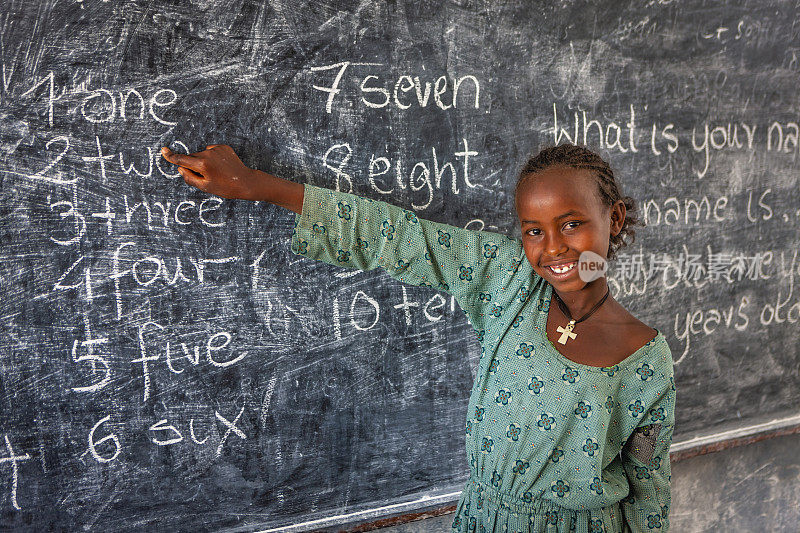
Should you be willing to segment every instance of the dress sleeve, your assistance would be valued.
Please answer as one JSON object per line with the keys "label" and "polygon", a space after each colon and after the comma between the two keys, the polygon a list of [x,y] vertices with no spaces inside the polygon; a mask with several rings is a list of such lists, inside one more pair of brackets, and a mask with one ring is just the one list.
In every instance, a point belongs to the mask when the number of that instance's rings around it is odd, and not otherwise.
{"label": "dress sleeve", "polygon": [[632,533],[649,532],[667,532],[669,528],[669,513],[671,505],[671,476],[670,451],[675,421],[675,390],[671,355],[668,351],[670,370],[665,377],[666,387],[646,412],[621,451],[622,463],[629,483],[630,491],[627,497],[620,501],[626,525]]}
{"label": "dress sleeve", "polygon": [[338,266],[368,270],[382,267],[391,277],[408,284],[431,287],[452,294],[477,330],[482,329],[486,313],[501,313],[503,309],[491,309],[492,299],[496,300],[498,291],[505,289],[509,280],[519,268],[525,256],[520,240],[492,232],[468,230],[419,218],[412,211],[384,202],[305,184],[302,213],[296,215],[291,247],[293,253]]}

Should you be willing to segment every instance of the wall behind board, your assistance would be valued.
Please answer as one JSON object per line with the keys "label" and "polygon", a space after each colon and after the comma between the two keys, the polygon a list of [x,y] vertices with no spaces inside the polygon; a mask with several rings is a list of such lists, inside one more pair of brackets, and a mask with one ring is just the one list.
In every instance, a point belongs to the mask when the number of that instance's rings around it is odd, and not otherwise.
{"label": "wall behind board", "polygon": [[248,165],[298,182],[336,188],[413,209],[422,218],[517,236],[512,196],[518,168],[541,145],[570,142],[592,145],[611,161],[625,192],[638,200],[647,225],[615,264],[609,278],[613,295],[641,320],[664,331],[674,354],[678,395],[676,440],[693,432],[797,410],[800,289],[798,174],[800,23],[795,2],[478,2],[390,2],[211,0],[5,0],[0,8],[0,524],[4,528],[121,531],[155,528],[185,531],[279,527],[420,498],[421,494],[461,486],[468,476],[462,424],[480,349],[475,333],[449,295],[396,282],[381,271],[351,272],[301,258],[288,250],[295,215],[276,206],[211,197],[187,185],[157,153],[162,144],[190,153],[213,143],[229,143]]}

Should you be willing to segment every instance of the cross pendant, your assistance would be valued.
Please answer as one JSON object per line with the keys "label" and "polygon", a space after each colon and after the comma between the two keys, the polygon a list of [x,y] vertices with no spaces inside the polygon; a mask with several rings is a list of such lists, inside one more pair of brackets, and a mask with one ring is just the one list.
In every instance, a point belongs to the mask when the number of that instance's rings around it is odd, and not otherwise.
{"label": "cross pendant", "polygon": [[561,335],[557,342],[561,344],[566,344],[568,338],[572,339],[576,338],[577,334],[572,332],[576,322],[572,319],[566,327],[567,328],[559,326],[556,329]]}

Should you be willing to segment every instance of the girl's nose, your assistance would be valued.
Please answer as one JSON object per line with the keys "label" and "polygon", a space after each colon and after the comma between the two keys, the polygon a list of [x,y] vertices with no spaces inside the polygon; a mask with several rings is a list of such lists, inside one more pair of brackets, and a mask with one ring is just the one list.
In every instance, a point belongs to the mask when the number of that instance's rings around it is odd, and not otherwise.
{"label": "girl's nose", "polygon": [[563,241],[559,238],[557,234],[551,234],[546,238],[545,246],[545,250],[550,257],[555,257],[565,252],[567,248]]}

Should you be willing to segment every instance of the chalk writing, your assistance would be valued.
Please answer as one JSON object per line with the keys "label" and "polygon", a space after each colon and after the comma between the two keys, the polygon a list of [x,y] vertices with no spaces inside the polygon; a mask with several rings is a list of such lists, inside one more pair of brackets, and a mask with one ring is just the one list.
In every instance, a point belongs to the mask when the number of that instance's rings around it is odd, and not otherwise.
{"label": "chalk writing", "polygon": [[[110,414],[99,420],[89,431],[88,442],[88,449],[92,457],[97,461],[101,463],[109,463],[115,460],[121,452],[121,446],[120,441],[116,433],[111,432],[107,435],[96,441],[94,435],[98,428],[110,420]],[[97,448],[109,441],[113,444],[113,448],[109,449],[109,445],[103,446],[101,450]]]}
{"label": "chalk writing", "polygon": [[177,122],[164,120],[162,114],[175,104],[178,99],[177,93],[171,89],[158,89],[148,98],[146,103],[143,95],[135,89],[120,90],[112,91],[101,87],[90,92],[88,96],[84,97],[80,105],[80,115],[87,121],[94,124],[129,119],[145,120],[146,114],[160,125],[175,126]]}
{"label": "chalk writing", "polygon": [[[109,355],[95,353],[95,347],[99,345],[103,345],[108,343],[108,338],[100,338],[81,341],[74,339],[71,352],[72,360],[76,363],[82,363],[87,362],[92,364],[92,374],[97,373],[97,363],[102,366],[102,375],[100,380],[94,382],[90,385],[78,387],[71,387],[74,392],[95,392],[101,390],[111,382],[111,368],[108,359]],[[82,355],[78,355],[78,350],[79,346],[86,349],[87,353]]]}
{"label": "chalk writing", "polygon": [[6,463],[9,463],[11,467],[10,499],[12,507],[17,510],[22,510],[17,499],[17,491],[19,475],[18,468],[18,464],[31,458],[29,454],[20,455],[16,455],[13,448],[10,440],[7,434],[4,437],[6,456],[0,456],[0,468]]}
{"label": "chalk writing", "polygon": [[[478,186],[470,181],[469,172],[470,157],[478,155],[478,151],[470,150],[467,139],[462,139],[463,149],[452,154],[456,160],[461,160],[458,170],[453,162],[440,159],[435,148],[431,148],[431,158],[429,162],[419,161],[413,164],[405,164],[399,159],[392,161],[387,157],[371,155],[368,167],[360,175],[366,175],[372,190],[384,195],[396,193],[389,177],[394,173],[394,184],[400,189],[409,189],[414,192],[425,190],[427,198],[424,204],[411,203],[414,210],[424,210],[430,206],[434,197],[434,189],[441,189],[443,177],[447,176],[450,180],[452,194],[461,194],[457,184],[460,177],[469,189]],[[344,192],[353,192],[353,171],[348,167],[353,151],[348,143],[332,145],[323,157],[323,165],[334,173],[335,189]],[[342,181],[346,182],[347,188],[342,188]]]}
{"label": "chalk writing", "polygon": [[[179,374],[185,371],[176,364],[180,359],[184,359],[194,366],[198,366],[201,360],[200,353],[202,348],[207,363],[214,367],[223,368],[236,364],[247,356],[248,350],[237,353],[232,349],[226,350],[231,343],[232,337],[230,333],[223,331],[210,335],[202,345],[189,346],[186,342],[175,343],[180,345],[183,354],[174,358],[169,339],[164,346],[164,360],[171,373]],[[162,360],[160,353],[148,354],[148,344],[145,340],[145,334],[151,331],[164,331],[165,327],[155,322],[150,321],[138,326],[138,345],[140,357],[133,359],[130,363],[141,363],[141,367],[143,383],[143,402],[147,402],[150,396],[151,384],[149,363]],[[230,352],[227,356],[223,355],[226,352]]]}
{"label": "chalk writing", "polygon": [[[644,131],[648,131],[649,153],[655,156],[669,157],[681,148],[680,137],[681,133],[672,122],[653,120],[648,128],[638,128],[636,109],[633,104],[629,104],[629,112],[626,122],[596,118],[586,110],[572,111],[572,121],[560,119],[557,102],[553,102],[552,138],[555,144],[565,143],[592,145],[610,152],[635,153],[640,151]],[[701,156],[701,163],[693,163],[692,172],[699,179],[703,179],[712,167],[715,154],[740,152],[750,154],[764,152],[779,155],[789,154],[796,156],[800,151],[800,127],[796,121],[772,121],[762,126],[753,122],[739,121],[705,121],[692,126],[691,131],[686,132],[693,153]]]}
{"label": "chalk writing", "polygon": [[[414,107],[425,108],[430,104],[444,110],[459,107],[459,90],[468,95],[464,103],[478,109],[480,105],[480,83],[476,77],[468,74],[454,79],[441,75],[433,81],[429,80],[422,82],[419,76],[403,75],[399,76],[394,83],[381,81],[381,77],[375,74],[362,75],[362,80],[358,86],[361,96],[359,103],[369,108],[376,109],[392,106],[399,110],[405,110]],[[379,63],[364,63],[344,61],[339,63],[311,67],[311,73],[329,73],[333,75],[329,86],[312,84],[313,88],[327,94],[325,109],[327,113],[331,113],[336,99],[343,90],[341,86],[347,70],[352,67],[362,71],[381,66]]]}

